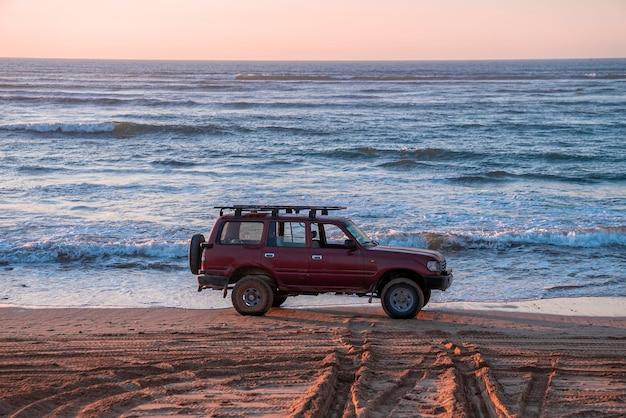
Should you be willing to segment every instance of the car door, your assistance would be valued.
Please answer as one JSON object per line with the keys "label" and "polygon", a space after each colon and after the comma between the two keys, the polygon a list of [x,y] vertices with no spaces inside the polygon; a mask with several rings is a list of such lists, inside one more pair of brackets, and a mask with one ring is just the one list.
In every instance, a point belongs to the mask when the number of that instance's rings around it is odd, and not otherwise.
{"label": "car door", "polygon": [[262,255],[262,264],[271,271],[281,287],[295,289],[306,287],[309,278],[308,273],[311,251],[309,244],[309,223],[301,220],[277,220],[269,222],[266,246]]}
{"label": "car door", "polygon": [[357,247],[351,247],[346,240],[354,240],[341,224],[328,222],[313,222],[311,226],[312,241],[311,256],[309,267],[309,285],[331,290],[341,290],[364,291],[367,272],[365,271],[362,250]]}

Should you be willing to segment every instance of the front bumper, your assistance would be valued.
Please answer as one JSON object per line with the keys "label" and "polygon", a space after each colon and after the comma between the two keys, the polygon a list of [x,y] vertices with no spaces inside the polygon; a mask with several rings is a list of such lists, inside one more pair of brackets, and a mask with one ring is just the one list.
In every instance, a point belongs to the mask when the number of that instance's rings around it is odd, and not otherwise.
{"label": "front bumper", "polygon": [[449,288],[453,281],[453,275],[451,271],[438,276],[427,277],[427,286],[431,289],[445,290]]}

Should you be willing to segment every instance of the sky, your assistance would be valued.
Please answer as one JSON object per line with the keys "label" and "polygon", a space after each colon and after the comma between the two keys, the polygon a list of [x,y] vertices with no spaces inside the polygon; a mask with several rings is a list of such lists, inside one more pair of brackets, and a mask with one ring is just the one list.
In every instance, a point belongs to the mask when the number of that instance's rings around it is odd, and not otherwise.
{"label": "sky", "polygon": [[270,0],[0,0],[0,57],[227,60],[409,60],[476,59],[580,58],[626,57],[626,0]]}

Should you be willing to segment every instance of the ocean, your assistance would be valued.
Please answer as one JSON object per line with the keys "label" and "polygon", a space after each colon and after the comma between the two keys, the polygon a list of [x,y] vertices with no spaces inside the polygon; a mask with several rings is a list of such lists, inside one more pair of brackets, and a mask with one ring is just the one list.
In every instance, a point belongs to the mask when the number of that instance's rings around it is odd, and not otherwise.
{"label": "ocean", "polygon": [[[433,292],[434,301],[498,301],[586,296],[626,296],[626,59],[604,60],[384,62],[192,62],[0,59],[0,304],[35,306],[175,306],[195,308],[229,306],[219,292],[196,292],[196,282],[186,266],[187,241],[194,232],[208,233],[217,215],[213,205],[238,203],[346,205],[345,212],[380,243],[441,250],[455,274],[455,282],[447,292]],[[318,296],[315,303],[350,303],[364,299]]]}

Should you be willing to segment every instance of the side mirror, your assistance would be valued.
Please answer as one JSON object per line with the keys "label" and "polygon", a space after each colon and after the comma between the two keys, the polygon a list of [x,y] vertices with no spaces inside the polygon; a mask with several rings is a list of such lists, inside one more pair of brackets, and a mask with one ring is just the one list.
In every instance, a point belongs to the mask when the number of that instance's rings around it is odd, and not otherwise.
{"label": "side mirror", "polygon": [[344,242],[344,244],[347,248],[352,249],[356,249],[357,247],[356,243],[354,240],[350,239],[346,239]]}

